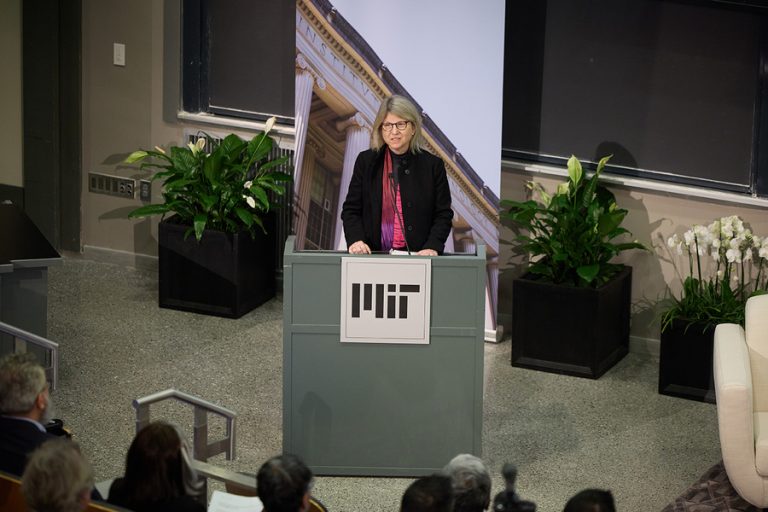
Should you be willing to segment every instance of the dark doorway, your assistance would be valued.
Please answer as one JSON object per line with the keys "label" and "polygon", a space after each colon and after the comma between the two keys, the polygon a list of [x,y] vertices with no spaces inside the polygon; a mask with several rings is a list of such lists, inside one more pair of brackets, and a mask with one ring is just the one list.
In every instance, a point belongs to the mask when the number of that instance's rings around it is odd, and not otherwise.
{"label": "dark doorway", "polygon": [[81,154],[81,0],[25,0],[22,5],[23,149],[23,169],[24,209],[53,246],[59,249],[80,252]]}

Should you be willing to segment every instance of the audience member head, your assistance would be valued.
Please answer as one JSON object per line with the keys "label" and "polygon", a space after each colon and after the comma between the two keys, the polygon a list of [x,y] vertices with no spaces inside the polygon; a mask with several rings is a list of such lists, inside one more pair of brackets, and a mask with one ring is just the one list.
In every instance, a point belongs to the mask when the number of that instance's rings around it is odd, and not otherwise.
{"label": "audience member head", "polygon": [[266,512],[297,512],[307,510],[309,506],[310,490],[313,477],[311,470],[297,457],[293,455],[280,455],[270,459],[263,464],[257,473],[257,492]]}
{"label": "audience member head", "polygon": [[606,490],[592,489],[585,489],[572,497],[567,503],[563,512],[615,512],[615,506],[614,499],[611,492]]}
{"label": "audience member head", "polygon": [[10,354],[0,359],[0,414],[12,416],[25,417],[43,423],[48,420],[51,407],[51,401],[47,382],[44,370],[31,354]]}
{"label": "audience member head", "polygon": [[32,453],[22,477],[22,492],[29,507],[36,512],[72,512],[84,510],[88,505],[93,485],[93,476],[91,466],[81,453],[77,444],[67,439],[59,438],[45,442]]}
{"label": "audience member head", "polygon": [[443,473],[451,479],[454,498],[454,512],[480,512],[486,510],[490,504],[491,494],[491,479],[488,471],[481,459],[469,454],[460,454],[452,459],[443,469]]}
{"label": "audience member head", "polygon": [[432,475],[416,479],[406,490],[403,496],[401,504],[401,512],[451,512],[453,505],[453,496],[451,480],[447,476],[437,475]]}
{"label": "audience member head", "polygon": [[165,422],[159,421],[148,424],[137,434],[130,446],[126,458],[124,482],[126,492],[132,505],[143,504],[169,500],[185,494],[182,452],[182,441],[175,427]]}

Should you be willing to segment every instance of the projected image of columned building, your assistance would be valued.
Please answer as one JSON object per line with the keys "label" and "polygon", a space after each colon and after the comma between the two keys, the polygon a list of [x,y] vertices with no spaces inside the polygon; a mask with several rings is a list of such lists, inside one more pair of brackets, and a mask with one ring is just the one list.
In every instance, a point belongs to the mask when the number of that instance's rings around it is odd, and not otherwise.
{"label": "projected image of columned building", "polygon": [[[418,107],[419,99],[410,95],[361,36],[335,9],[328,0],[298,0],[296,31],[296,124],[294,186],[295,231],[299,247],[306,249],[346,249],[340,214],[357,155],[369,147],[372,124],[382,99],[392,93],[409,97]],[[448,138],[426,113],[422,111],[427,149],[445,161],[452,195],[454,215],[452,232],[446,243],[446,252],[474,252],[476,242],[481,241],[487,246],[488,262],[488,283],[486,291],[486,338],[495,337],[498,278],[498,198],[476,173]]]}

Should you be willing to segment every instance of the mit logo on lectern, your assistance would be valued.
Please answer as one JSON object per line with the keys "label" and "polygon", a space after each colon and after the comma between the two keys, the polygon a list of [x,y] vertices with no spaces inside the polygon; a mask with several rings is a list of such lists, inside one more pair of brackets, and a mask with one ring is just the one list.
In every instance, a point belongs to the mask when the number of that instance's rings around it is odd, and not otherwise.
{"label": "mit logo on lectern", "polygon": [[406,319],[408,310],[408,294],[418,294],[422,286],[414,284],[389,284],[353,283],[351,307],[352,318],[360,318],[362,301],[362,311],[375,311],[375,318],[385,318],[385,304],[386,306],[386,318],[395,318]]}

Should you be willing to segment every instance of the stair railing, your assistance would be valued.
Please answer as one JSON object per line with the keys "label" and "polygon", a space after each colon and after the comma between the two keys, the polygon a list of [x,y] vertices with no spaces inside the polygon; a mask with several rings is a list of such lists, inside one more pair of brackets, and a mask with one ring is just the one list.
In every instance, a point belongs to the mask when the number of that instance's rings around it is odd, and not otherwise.
{"label": "stair railing", "polygon": [[45,363],[42,365],[45,371],[46,378],[50,383],[50,390],[56,390],[58,383],[58,375],[59,347],[58,343],[54,342],[40,336],[18,328],[4,322],[0,322],[0,333],[5,333],[13,338],[13,342],[12,353],[23,353],[27,352],[27,345],[30,344],[40,347],[45,350]]}
{"label": "stair railing", "polygon": [[[235,456],[236,431],[235,427],[236,413],[232,411],[186,393],[171,388],[133,401],[133,406],[136,411],[136,430],[137,434],[144,426],[150,423],[150,405],[162,401],[172,399],[192,405],[194,409],[194,416],[192,458],[204,462],[210,458],[223,452],[228,460],[233,460]],[[209,413],[225,418],[226,424],[226,433],[224,439],[208,443],[208,417]]]}

